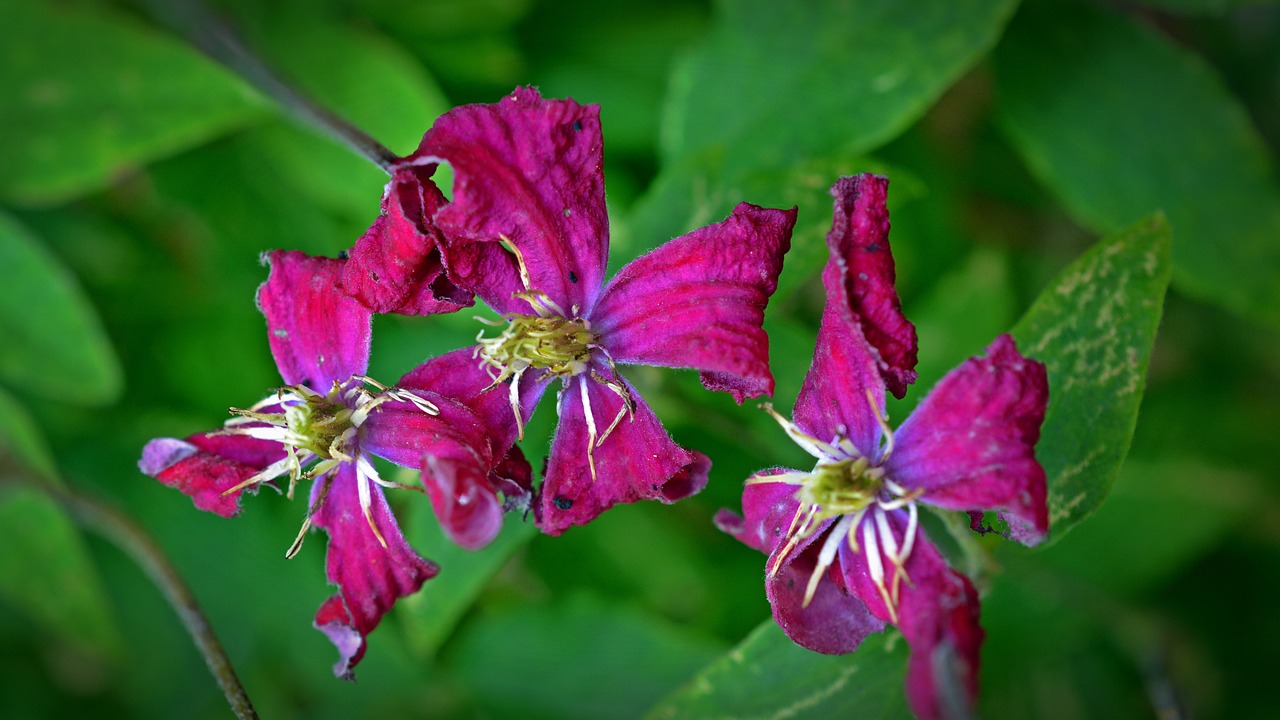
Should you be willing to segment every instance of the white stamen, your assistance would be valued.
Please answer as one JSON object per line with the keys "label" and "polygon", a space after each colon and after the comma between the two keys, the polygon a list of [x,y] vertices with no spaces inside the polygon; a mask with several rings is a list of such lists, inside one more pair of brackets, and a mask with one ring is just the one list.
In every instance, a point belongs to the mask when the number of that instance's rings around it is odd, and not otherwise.
{"label": "white stamen", "polygon": [[[831,462],[846,456],[830,444],[819,440],[808,435],[774,409],[771,403],[764,403],[760,406],[774,418],[792,440],[804,450],[821,462]],[[851,457],[858,456],[856,452]]]}
{"label": "white stamen", "polygon": [[587,452],[591,477],[593,482],[597,479],[593,453],[597,439],[597,431],[592,409],[585,376],[579,374],[578,378],[584,413],[584,417],[588,430]]}
{"label": "white stamen", "polygon": [[815,593],[819,582],[834,560],[838,550],[853,521],[853,516],[846,515],[830,532],[820,550],[816,566],[810,577],[801,607],[808,607]]}
{"label": "white stamen", "polygon": [[365,455],[359,454],[356,459],[358,497],[360,505],[370,528],[382,547],[386,548],[387,544],[376,524],[372,515],[370,482],[379,475]]}

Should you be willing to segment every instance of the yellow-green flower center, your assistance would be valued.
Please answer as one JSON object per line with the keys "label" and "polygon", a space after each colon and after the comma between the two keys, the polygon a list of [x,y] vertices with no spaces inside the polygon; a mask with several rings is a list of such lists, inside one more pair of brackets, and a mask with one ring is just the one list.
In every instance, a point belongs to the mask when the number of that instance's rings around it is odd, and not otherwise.
{"label": "yellow-green flower center", "polygon": [[555,315],[547,316],[514,314],[506,316],[507,324],[501,334],[493,338],[478,337],[480,357],[498,372],[495,382],[501,382],[527,368],[547,369],[553,375],[564,377],[574,376],[586,372],[596,339],[585,320],[570,319]]}
{"label": "yellow-green flower center", "polygon": [[834,516],[856,513],[866,508],[876,501],[884,484],[884,474],[882,468],[871,466],[868,458],[859,456],[819,463],[803,481],[797,495],[802,507],[814,507],[814,520],[819,522]]}

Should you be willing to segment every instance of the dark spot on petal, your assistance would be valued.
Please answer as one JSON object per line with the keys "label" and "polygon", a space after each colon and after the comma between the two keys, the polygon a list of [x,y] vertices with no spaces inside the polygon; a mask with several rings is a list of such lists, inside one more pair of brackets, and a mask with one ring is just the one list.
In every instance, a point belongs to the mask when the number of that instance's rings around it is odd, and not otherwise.
{"label": "dark spot on petal", "polygon": [[377,272],[372,272],[370,273],[372,281],[376,283],[381,281]]}
{"label": "dark spot on petal", "polygon": [[573,504],[572,500],[561,496],[557,496],[553,499],[553,503],[556,508],[563,511],[569,510]]}
{"label": "dark spot on petal", "polygon": [[563,216],[567,218],[571,216],[572,212],[570,208],[565,208],[563,211]]}
{"label": "dark spot on petal", "polygon": [[868,274],[864,272],[860,272],[859,271],[858,276],[859,279],[864,281],[868,280]]}
{"label": "dark spot on petal", "polygon": [[583,128],[582,122],[579,120],[574,120],[573,127],[574,131],[581,131]]}
{"label": "dark spot on petal", "polygon": [[875,243],[871,243],[864,249],[868,252],[876,252],[880,250],[880,246]]}
{"label": "dark spot on petal", "polygon": [[349,258],[349,254],[347,250],[343,250],[338,252],[337,259],[341,260],[345,260]]}
{"label": "dark spot on petal", "polygon": [[575,284],[578,282],[578,278],[575,272],[571,270],[568,274],[568,278],[571,283]]}

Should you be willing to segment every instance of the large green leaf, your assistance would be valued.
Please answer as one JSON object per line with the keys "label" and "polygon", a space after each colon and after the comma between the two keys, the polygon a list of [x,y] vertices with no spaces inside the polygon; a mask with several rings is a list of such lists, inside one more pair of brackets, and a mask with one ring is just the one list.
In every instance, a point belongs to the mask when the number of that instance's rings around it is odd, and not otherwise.
{"label": "large green leaf", "polygon": [[589,594],[577,594],[553,606],[513,605],[486,612],[458,638],[452,664],[462,683],[475,694],[475,700],[487,716],[562,720],[634,717],[724,650],[724,645],[658,616]]}
{"label": "large green leaf", "polygon": [[905,641],[893,630],[868,637],[853,655],[827,656],[799,647],[784,634],[772,619],[757,627],[741,644],[706,668],[681,689],[652,709],[646,720],[675,720],[685,718],[833,718],[837,717],[878,718],[911,718],[902,686],[908,651]]}
{"label": "large green leaf", "polygon": [[7,393],[0,389],[0,467],[11,463],[50,481],[54,481],[56,477],[56,467],[50,450],[44,437],[26,409]]}
{"label": "large green leaf", "polygon": [[194,146],[262,114],[264,104],[243,84],[189,48],[149,30],[120,15],[79,5],[74,9],[41,2],[0,3],[0,85],[5,92],[4,108],[0,115],[0,195],[20,203],[55,203],[104,186],[121,170]]}
{"label": "large green leaf", "polygon": [[108,403],[117,396],[121,387],[121,372],[115,355],[93,309],[72,275],[22,226],[10,217],[0,213],[0,268],[4,268],[6,279],[0,286],[0,370],[0,378],[29,390],[57,397],[61,401],[78,404]]}
{"label": "large green leaf", "polygon": [[708,40],[676,73],[664,120],[662,174],[642,206],[636,232],[643,238],[666,238],[689,228],[700,215],[719,220],[740,200],[758,201],[753,197],[738,197],[744,173],[777,170],[837,152],[854,157],[886,142],[914,121],[995,42],[1016,4],[1013,0],[976,0],[905,3],[865,1],[849,2],[746,0],[719,4],[718,19]]}
{"label": "large green leaf", "polygon": [[1160,208],[1166,213],[1176,232],[1174,281],[1179,289],[1280,327],[1280,195],[1272,179],[1267,150],[1243,109],[1204,62],[1137,22],[1082,4],[1040,3],[1017,15],[996,54],[1002,124],[1034,173],[1054,191],[1078,219],[1101,233],[1110,233]]}
{"label": "large green leaf", "polygon": [[1106,497],[1131,443],[1145,383],[1147,368],[1171,272],[1169,258],[1170,228],[1163,216],[1156,215],[1104,240],[1066,268],[1056,281],[1045,290],[1012,331],[1023,354],[1046,363],[1051,395],[1037,454],[1047,473],[1051,532],[1056,539],[1094,511]]}
{"label": "large green leaf", "polygon": [[0,594],[44,628],[76,647],[96,653],[108,654],[120,650],[121,644],[100,579],[79,533],[61,507],[38,489],[8,485],[12,478],[2,477],[10,470],[0,465],[0,548]]}

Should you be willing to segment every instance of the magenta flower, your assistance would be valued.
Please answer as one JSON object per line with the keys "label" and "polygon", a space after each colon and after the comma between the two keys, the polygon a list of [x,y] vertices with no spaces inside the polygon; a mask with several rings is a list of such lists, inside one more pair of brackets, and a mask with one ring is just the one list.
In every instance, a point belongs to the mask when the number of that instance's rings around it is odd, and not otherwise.
{"label": "magenta flower", "polygon": [[534,510],[541,529],[553,535],[590,520],[612,505],[646,499],[674,502],[703,488],[710,461],[676,444],[632,385],[616,371],[620,363],[697,368],[706,387],[731,392],[737,400],[773,392],[762,316],[788,248],[796,211],[771,210],[743,203],[725,220],[674,240],[623,268],[606,287],[604,280],[609,238],[602,169],[603,147],[597,108],[566,100],[543,100],[535,90],[522,87],[497,104],[458,107],[441,117],[405,163],[420,166],[447,161],[454,169],[453,199],[431,218],[444,236],[444,259],[450,280],[475,293],[504,317],[496,337],[480,338],[469,372],[508,400],[504,413],[520,422],[553,381],[559,380],[558,412],[560,420]]}
{"label": "magenta flower", "polygon": [[[483,473],[493,486],[512,489],[513,483],[494,476],[495,468],[527,483],[529,471],[521,455],[509,456],[483,433],[484,425],[462,401],[421,387],[384,387],[366,376],[370,344],[371,312],[337,289],[345,261],[310,257],[294,252],[273,252],[268,258],[272,270],[257,297],[268,324],[270,346],[286,386],[247,410],[232,409],[237,416],[219,430],[181,439],[161,438],[147,443],[139,465],[143,472],[191,496],[197,507],[228,517],[239,512],[240,495],[287,475],[289,497],[300,480],[313,479],[304,527],[286,554],[295,554],[312,524],[328,532],[327,577],[339,590],[317,612],[314,624],[336,644],[341,656],[334,673],[349,680],[365,651],[366,638],[397,599],[415,592],[439,570],[435,564],[418,556],[405,541],[381,489],[403,485],[382,479],[370,459],[375,455],[407,467],[433,467],[441,477]],[[492,521],[484,517],[461,522],[463,529]],[[515,440],[512,426],[507,446]]]}
{"label": "magenta flower", "polygon": [[953,510],[998,509],[1015,539],[1034,545],[1048,532],[1045,473],[1033,454],[1049,396],[1044,365],[1020,355],[1008,334],[996,338],[983,357],[967,360],[943,379],[896,432],[890,430],[883,411],[886,389],[900,397],[915,377],[916,332],[900,311],[888,241],[887,179],[864,174],[835,184],[835,219],[828,241],[832,253],[822,279],[829,295],[812,363],[790,421],[769,409],[791,438],[818,461],[811,471],[771,468],[749,478],[743,499],[744,518],[722,510],[716,524],[749,545],[770,554],[765,585],[776,621],[796,643],[821,653],[851,653],[868,634],[896,624],[912,647],[906,687],[913,710],[923,718],[939,717],[957,703],[970,707],[976,695],[982,629],[978,623],[978,596],[967,578],[952,570],[919,526],[918,502]]}

